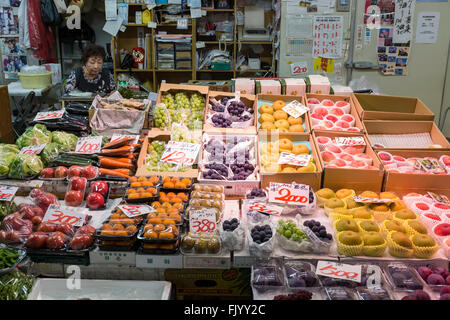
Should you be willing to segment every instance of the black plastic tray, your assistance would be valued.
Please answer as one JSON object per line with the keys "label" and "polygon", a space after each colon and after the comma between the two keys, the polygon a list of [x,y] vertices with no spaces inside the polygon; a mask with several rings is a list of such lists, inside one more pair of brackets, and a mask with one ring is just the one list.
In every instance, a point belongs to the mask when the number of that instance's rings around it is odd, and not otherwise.
{"label": "black plastic tray", "polygon": [[[101,228],[96,230],[94,237],[99,240],[110,241],[129,241],[136,237],[139,231],[142,220],[141,221],[135,224],[131,224],[136,226],[136,230],[133,234],[126,236],[103,235],[101,233]],[[109,223],[110,219],[109,217],[102,225],[106,223]]]}
{"label": "black plastic tray", "polygon": [[[184,225],[185,220],[184,215],[185,214],[180,214],[181,218],[181,221],[179,223],[173,224],[178,227],[177,228]],[[142,225],[150,224],[150,223],[148,218],[144,218]],[[170,219],[169,217],[168,219]],[[153,222],[152,224],[154,224]]]}
{"label": "black plastic tray", "polygon": [[26,256],[26,250],[23,248],[19,248],[9,245],[5,243],[0,243],[0,248],[7,247],[12,250],[13,250],[17,251],[19,255],[17,260],[14,264],[9,267],[1,269],[0,270],[0,275],[7,273],[13,270]]}
{"label": "black plastic tray", "polygon": [[140,203],[144,204],[145,203],[150,203],[156,201],[158,201],[160,191],[158,187],[153,187],[157,189],[157,192],[155,196],[151,197],[140,198],[130,199],[128,197],[128,193],[127,195],[128,188],[126,189],[125,194],[123,200],[128,203],[134,203],[132,204]]}
{"label": "black plastic tray", "polygon": [[[181,237],[180,232],[181,234],[180,230],[178,232],[178,236],[172,239],[152,239],[146,238],[143,236],[144,232],[143,233],[144,227],[145,226],[142,226],[139,231],[137,238],[139,240],[143,243],[156,244],[171,244],[175,243],[180,240]],[[169,225],[164,225],[167,226],[171,226]],[[178,227],[177,226],[177,229],[180,229]]]}

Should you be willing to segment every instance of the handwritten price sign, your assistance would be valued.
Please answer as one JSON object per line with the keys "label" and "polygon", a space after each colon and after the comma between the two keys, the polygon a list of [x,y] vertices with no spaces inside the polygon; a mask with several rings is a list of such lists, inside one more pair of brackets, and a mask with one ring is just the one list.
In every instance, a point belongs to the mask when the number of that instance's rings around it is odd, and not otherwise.
{"label": "handwritten price sign", "polygon": [[383,199],[371,198],[367,197],[353,196],[353,200],[356,202],[361,203],[390,203],[394,201],[391,199]]}
{"label": "handwritten price sign", "polygon": [[336,263],[328,261],[318,261],[316,270],[316,274],[319,275],[339,279],[344,280],[348,280],[356,282],[361,282],[361,272],[362,270],[361,265],[352,265]]}
{"label": "handwritten price sign", "polygon": [[201,144],[184,143],[173,141],[169,141],[161,157],[160,161],[173,164],[182,164],[187,166],[191,166],[195,161],[199,152]]}
{"label": "handwritten price sign", "polygon": [[250,206],[249,207],[250,210],[252,210],[267,214],[274,215],[281,215],[283,208],[275,205],[266,204],[258,203],[257,203]]}
{"label": "handwritten price sign", "polygon": [[298,155],[290,153],[284,152],[282,152],[278,160],[278,164],[288,164],[296,166],[303,166],[301,167],[307,166],[311,159],[311,155]]}
{"label": "handwritten price sign", "polygon": [[297,62],[295,63],[291,63],[290,66],[291,71],[291,75],[298,75],[307,73],[308,70],[306,62]]}
{"label": "handwritten price sign", "polygon": [[131,218],[138,216],[156,212],[156,211],[153,207],[146,205],[119,205],[118,208],[127,216]]}
{"label": "handwritten price sign", "polygon": [[75,153],[90,154],[99,153],[101,149],[102,141],[102,136],[89,136],[87,137],[82,137],[78,138],[77,144],[75,149]]}
{"label": "handwritten price sign", "polygon": [[40,153],[44,148],[46,145],[47,144],[42,144],[40,145],[24,147],[20,150],[19,155],[23,154],[36,155]]}
{"label": "handwritten price sign", "polygon": [[55,224],[68,223],[74,226],[82,226],[86,219],[87,214],[85,213],[86,209],[75,208],[73,207],[62,206],[51,204],[48,208],[46,213],[42,221],[45,222],[47,221]]}
{"label": "handwritten price sign", "polygon": [[111,138],[110,142],[114,142],[120,139],[125,138],[134,138],[134,141],[133,139],[132,144],[137,144],[139,139],[139,135],[130,135],[114,134]]}
{"label": "handwritten price sign", "polygon": [[195,233],[214,233],[217,227],[216,218],[216,211],[211,209],[202,209],[198,210],[194,210],[190,211],[189,218],[189,222],[190,222],[189,226],[190,232]]}
{"label": "handwritten price sign", "polygon": [[277,183],[271,182],[269,188],[269,202],[288,204],[304,205],[309,203],[309,186],[301,184],[287,184]]}
{"label": "handwritten price sign", "polygon": [[7,201],[5,202],[11,201],[14,196],[19,188],[20,187],[6,186],[0,186],[0,201]]}
{"label": "handwritten price sign", "polygon": [[363,137],[336,137],[335,140],[336,144],[340,146],[364,146],[366,145],[365,141]]}
{"label": "handwritten price sign", "polygon": [[295,118],[297,118],[309,111],[309,109],[298,101],[295,100],[293,101],[281,109],[291,116]]}
{"label": "handwritten price sign", "polygon": [[40,121],[56,119],[62,118],[64,113],[64,110],[60,110],[58,111],[40,112],[39,111],[33,121]]}

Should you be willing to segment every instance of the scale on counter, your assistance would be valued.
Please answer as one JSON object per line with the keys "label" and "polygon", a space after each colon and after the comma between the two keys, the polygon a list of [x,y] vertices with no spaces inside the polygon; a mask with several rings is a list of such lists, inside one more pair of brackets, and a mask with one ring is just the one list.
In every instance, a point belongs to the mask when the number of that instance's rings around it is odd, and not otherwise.
{"label": "scale on counter", "polygon": [[264,8],[253,6],[247,6],[244,10],[244,28],[240,32],[240,39],[248,41],[270,41],[270,34],[264,24]]}

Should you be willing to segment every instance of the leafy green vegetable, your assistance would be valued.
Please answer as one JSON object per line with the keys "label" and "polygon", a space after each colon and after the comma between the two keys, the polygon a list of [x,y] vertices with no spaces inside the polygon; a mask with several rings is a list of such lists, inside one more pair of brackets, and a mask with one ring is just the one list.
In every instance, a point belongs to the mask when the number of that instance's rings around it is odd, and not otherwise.
{"label": "leafy green vegetable", "polygon": [[61,131],[56,131],[52,132],[52,143],[56,143],[60,145],[60,149],[62,152],[66,152],[75,150],[76,144],[78,139],[75,135],[71,134]]}
{"label": "leafy green vegetable", "polygon": [[4,202],[6,201],[0,201],[0,222],[8,215],[13,213],[17,211],[18,209],[14,201]]}
{"label": "leafy green vegetable", "polygon": [[35,280],[35,277],[31,275],[27,275],[22,272],[16,270],[5,274],[0,278],[0,300],[26,300],[31,290]]}
{"label": "leafy green vegetable", "polygon": [[9,178],[18,179],[23,179],[40,173],[44,166],[39,156],[26,154],[22,154],[17,156],[10,165],[10,168],[8,176]]}
{"label": "leafy green vegetable", "polygon": [[16,156],[19,152],[20,151],[16,145],[6,144],[0,144],[0,176],[7,176],[8,174],[11,162],[15,159]]}
{"label": "leafy green vegetable", "polygon": [[44,144],[52,142],[51,141],[52,136],[50,131],[44,125],[40,124],[37,124],[33,127],[27,128],[25,132],[17,139],[16,143],[20,150],[21,149],[27,146]]}
{"label": "leafy green vegetable", "polygon": [[51,162],[56,159],[61,152],[63,147],[60,144],[52,142],[52,143],[47,144],[42,151],[40,155],[41,159],[42,159],[43,163],[47,164]]}
{"label": "leafy green vegetable", "polygon": [[16,146],[18,145],[12,144],[0,144],[0,153],[8,152],[12,153],[16,153],[16,154],[20,152],[20,149]]}

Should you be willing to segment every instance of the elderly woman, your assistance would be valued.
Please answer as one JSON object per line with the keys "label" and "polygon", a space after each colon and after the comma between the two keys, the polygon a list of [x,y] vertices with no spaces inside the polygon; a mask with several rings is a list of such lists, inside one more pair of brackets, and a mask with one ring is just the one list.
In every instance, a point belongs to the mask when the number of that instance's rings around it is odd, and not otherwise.
{"label": "elderly woman", "polygon": [[83,65],[72,71],[67,80],[64,94],[68,94],[75,89],[84,92],[91,92],[99,94],[108,94],[117,89],[116,87],[113,76],[109,71],[103,68],[103,64],[106,54],[103,47],[93,44],[89,44],[83,51],[82,59]]}

